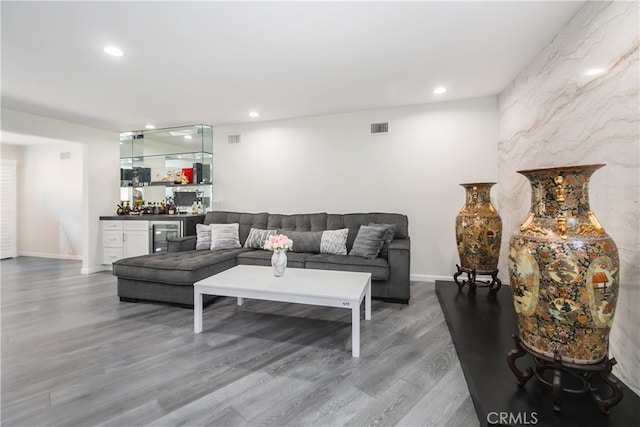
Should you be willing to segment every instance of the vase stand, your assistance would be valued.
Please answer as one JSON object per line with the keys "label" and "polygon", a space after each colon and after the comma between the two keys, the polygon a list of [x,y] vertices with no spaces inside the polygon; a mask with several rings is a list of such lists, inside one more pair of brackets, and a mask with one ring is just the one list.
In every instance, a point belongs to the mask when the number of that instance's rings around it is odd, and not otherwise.
{"label": "vase stand", "polygon": [[[453,276],[455,282],[460,292],[466,284],[470,287],[470,291],[474,291],[478,287],[489,287],[491,295],[497,293],[502,285],[501,280],[497,277],[499,270],[477,272],[476,269],[470,269],[456,265],[457,271]],[[478,280],[477,275],[486,276],[491,276],[491,280]],[[467,273],[467,279],[459,281],[458,277],[464,273]]]}
{"label": "vase stand", "polygon": [[[551,387],[554,405],[553,409],[557,412],[561,412],[561,398],[562,392],[575,395],[589,392],[602,413],[609,414],[609,409],[619,403],[623,396],[622,386],[619,381],[612,373],[612,368],[617,362],[614,358],[610,359],[606,356],[599,362],[592,364],[580,364],[564,361],[559,352],[555,352],[554,357],[543,355],[523,345],[519,336],[512,335],[517,347],[507,353],[507,360],[510,368],[516,377],[519,386],[524,386],[529,379],[534,376],[544,385]],[[515,365],[515,360],[529,353],[534,358],[535,370],[528,366],[525,374]],[[595,373],[611,390],[610,396],[605,398],[599,393],[598,388],[593,382]],[[573,381],[573,387],[562,387],[563,375],[568,375]],[[551,379],[546,378],[544,374],[551,370],[553,375]]]}

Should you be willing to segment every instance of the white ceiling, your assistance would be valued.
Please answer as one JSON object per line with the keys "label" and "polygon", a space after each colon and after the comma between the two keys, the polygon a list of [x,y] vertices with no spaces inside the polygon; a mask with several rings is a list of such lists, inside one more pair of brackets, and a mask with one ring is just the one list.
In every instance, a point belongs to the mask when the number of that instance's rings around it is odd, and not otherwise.
{"label": "white ceiling", "polygon": [[[149,122],[159,127],[199,123],[214,125],[318,115],[497,95],[548,43],[585,2],[397,2],[1,2],[2,70],[2,106],[14,109],[116,131],[140,129]],[[117,58],[104,55],[103,48],[111,43],[123,48],[125,56]],[[439,84],[448,87],[448,93],[438,96],[431,92]],[[250,110],[260,111],[258,120],[247,117]]]}

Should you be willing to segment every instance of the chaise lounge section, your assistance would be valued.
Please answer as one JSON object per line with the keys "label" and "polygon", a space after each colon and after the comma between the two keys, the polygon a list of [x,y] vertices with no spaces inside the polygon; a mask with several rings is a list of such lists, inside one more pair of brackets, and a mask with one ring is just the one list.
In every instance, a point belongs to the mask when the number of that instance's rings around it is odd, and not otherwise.
{"label": "chaise lounge section", "polygon": [[[288,267],[367,272],[372,273],[372,297],[391,302],[408,303],[410,298],[409,276],[410,266],[410,241],[408,233],[408,219],[406,215],[394,213],[366,213],[336,214],[320,213],[287,215],[263,213],[246,213],[221,211],[206,213],[203,224],[238,224],[238,236],[241,248],[213,250],[196,248],[197,236],[188,236],[169,241],[169,252],[121,259],[113,263],[113,274],[118,277],[118,295],[123,302],[154,301],[171,303],[193,308],[193,283],[237,265],[270,265],[272,252],[264,250],[244,247],[251,229],[270,230],[294,236],[294,250],[287,253]],[[326,231],[348,229],[346,244],[347,253],[351,252],[361,226],[390,226],[393,231],[393,240],[385,242],[377,257],[371,258],[362,256],[325,253],[314,250],[302,252],[296,250],[296,237],[302,241],[316,238]],[[216,296],[206,296],[204,303],[211,303]]]}

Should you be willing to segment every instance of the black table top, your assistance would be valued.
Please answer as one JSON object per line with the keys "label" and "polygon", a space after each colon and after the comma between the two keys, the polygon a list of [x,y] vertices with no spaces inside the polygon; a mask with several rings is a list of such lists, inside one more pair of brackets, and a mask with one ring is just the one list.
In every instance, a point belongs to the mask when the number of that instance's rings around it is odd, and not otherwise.
{"label": "black table top", "polygon": [[[622,401],[612,408],[609,415],[602,414],[589,394],[577,395],[562,394],[562,413],[554,412],[551,389],[533,377],[522,387],[517,386],[516,378],[507,364],[507,353],[516,346],[511,335],[517,334],[517,323],[509,286],[504,284],[495,297],[491,298],[487,288],[479,288],[473,293],[467,285],[459,292],[455,282],[436,281],[436,291],[446,319],[481,425],[528,425],[565,427],[640,426],[640,398],[624,384]],[[523,373],[528,366],[535,367],[531,355],[516,359],[516,364]],[[606,396],[609,391],[605,386],[600,392]]]}

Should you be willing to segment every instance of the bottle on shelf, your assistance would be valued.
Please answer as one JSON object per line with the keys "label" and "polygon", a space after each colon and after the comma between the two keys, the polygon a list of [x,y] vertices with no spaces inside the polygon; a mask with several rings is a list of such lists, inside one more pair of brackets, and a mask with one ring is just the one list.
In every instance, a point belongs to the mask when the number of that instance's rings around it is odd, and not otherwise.
{"label": "bottle on shelf", "polygon": [[166,206],[167,214],[172,215],[176,214],[174,202],[172,197],[168,197],[166,198],[166,202],[167,208]]}

